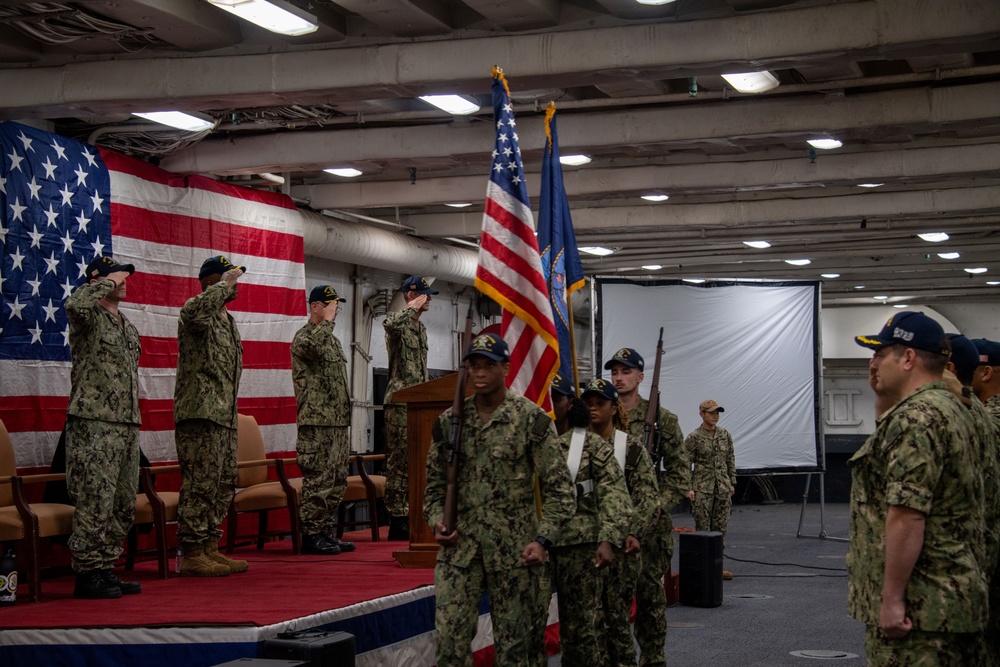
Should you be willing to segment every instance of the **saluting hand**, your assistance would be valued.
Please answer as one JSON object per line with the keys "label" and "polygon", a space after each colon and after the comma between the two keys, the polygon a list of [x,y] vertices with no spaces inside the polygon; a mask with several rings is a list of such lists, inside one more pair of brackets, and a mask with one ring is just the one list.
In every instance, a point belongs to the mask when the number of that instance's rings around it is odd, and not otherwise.
{"label": "saluting hand", "polygon": [[413,308],[419,311],[423,305],[428,301],[428,295],[423,294],[419,294],[411,300],[407,301],[407,307]]}
{"label": "saluting hand", "polygon": [[243,269],[237,267],[225,272],[222,276],[222,281],[226,283],[231,287],[235,285],[237,281],[244,273]]}
{"label": "saluting hand", "polygon": [[116,287],[122,285],[127,279],[130,275],[128,271],[116,271],[107,275],[106,278],[111,280],[115,283]]}

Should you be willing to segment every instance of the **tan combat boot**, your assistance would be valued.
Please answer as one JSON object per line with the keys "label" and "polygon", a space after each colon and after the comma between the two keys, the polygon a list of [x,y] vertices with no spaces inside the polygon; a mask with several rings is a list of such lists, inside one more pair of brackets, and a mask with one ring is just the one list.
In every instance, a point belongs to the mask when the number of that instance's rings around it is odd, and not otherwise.
{"label": "tan combat boot", "polygon": [[208,556],[203,548],[197,547],[193,547],[184,549],[184,554],[180,572],[181,576],[192,577],[212,577],[227,576],[231,573],[229,568],[216,562]]}
{"label": "tan combat boot", "polygon": [[216,563],[226,566],[230,573],[242,573],[247,571],[249,567],[248,561],[232,559],[222,554],[219,550],[217,541],[210,542],[205,545],[205,552],[206,556]]}

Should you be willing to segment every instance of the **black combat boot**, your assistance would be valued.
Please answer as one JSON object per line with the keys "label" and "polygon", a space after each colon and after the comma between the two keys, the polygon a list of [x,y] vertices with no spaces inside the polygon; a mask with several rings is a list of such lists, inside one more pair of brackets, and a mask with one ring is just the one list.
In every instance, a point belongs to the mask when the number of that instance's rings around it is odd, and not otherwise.
{"label": "black combat boot", "polygon": [[322,533],[317,533],[312,535],[302,535],[302,553],[305,555],[336,555],[342,552],[337,544],[328,542]]}
{"label": "black combat boot", "polygon": [[113,599],[120,598],[122,594],[121,589],[116,585],[105,580],[101,571],[95,570],[87,572],[79,573],[76,576],[73,596],[76,598],[85,599]]}
{"label": "black combat boot", "polygon": [[338,546],[341,552],[350,552],[355,551],[356,548],[355,543],[341,540],[335,536],[335,530],[327,529],[322,532],[324,538],[331,544]]}
{"label": "black combat boot", "polygon": [[142,593],[141,585],[137,582],[127,582],[122,580],[111,570],[105,570],[100,572],[104,581],[118,587],[122,595],[137,594]]}

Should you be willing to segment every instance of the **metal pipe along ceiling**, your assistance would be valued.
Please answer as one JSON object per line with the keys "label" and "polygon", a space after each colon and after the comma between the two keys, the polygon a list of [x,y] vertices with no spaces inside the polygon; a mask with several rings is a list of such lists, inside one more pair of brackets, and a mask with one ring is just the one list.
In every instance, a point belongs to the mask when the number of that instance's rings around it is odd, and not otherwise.
{"label": "metal pipe along ceiling", "polygon": [[478,259],[478,252],[436,243],[416,237],[400,235],[389,231],[343,221],[300,209],[303,222],[304,250],[307,255],[348,263],[408,274],[432,276],[440,280],[467,285],[473,285]]}

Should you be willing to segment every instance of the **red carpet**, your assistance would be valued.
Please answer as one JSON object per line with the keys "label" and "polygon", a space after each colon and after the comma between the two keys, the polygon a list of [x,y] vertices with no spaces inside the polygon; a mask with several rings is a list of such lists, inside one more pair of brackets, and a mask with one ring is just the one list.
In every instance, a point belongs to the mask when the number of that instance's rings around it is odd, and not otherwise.
{"label": "red carpet", "polygon": [[42,581],[42,602],[34,605],[21,598],[13,607],[0,607],[0,628],[143,627],[190,625],[268,625],[407,591],[433,583],[433,569],[402,569],[392,557],[392,552],[406,547],[404,542],[370,542],[370,531],[359,531],[344,536],[357,542],[357,551],[330,557],[292,555],[290,541],[270,542],[262,552],[250,546],[237,549],[233,555],[251,562],[247,573],[212,579],[182,578],[172,574],[168,580],[158,579],[154,561],[139,563],[133,573],[115,572],[124,578],[141,582],[144,593],[115,600],[76,600],[72,596],[74,578],[70,575]]}

